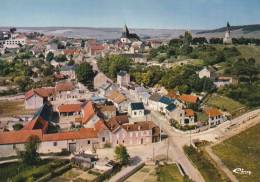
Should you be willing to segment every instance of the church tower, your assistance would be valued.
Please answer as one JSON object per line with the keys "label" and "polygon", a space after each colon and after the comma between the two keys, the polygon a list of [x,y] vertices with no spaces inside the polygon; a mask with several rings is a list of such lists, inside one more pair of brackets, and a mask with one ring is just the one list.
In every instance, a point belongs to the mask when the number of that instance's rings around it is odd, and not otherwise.
{"label": "church tower", "polygon": [[228,21],[227,24],[227,26],[225,34],[223,41],[224,44],[232,44],[231,31],[230,25]]}

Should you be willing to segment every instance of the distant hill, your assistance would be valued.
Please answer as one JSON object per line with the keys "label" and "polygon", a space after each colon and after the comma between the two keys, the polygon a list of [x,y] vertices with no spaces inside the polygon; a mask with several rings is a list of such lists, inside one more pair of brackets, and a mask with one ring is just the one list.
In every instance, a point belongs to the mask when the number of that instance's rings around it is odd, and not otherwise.
{"label": "distant hill", "polygon": [[[236,26],[232,26],[230,27],[231,31],[241,30],[242,32],[246,34],[258,31],[260,31],[260,24],[256,24],[252,25],[246,25]],[[225,32],[226,31],[226,27],[221,27],[223,28],[220,28],[212,30],[208,30],[197,32],[197,34],[202,34],[217,33]]]}

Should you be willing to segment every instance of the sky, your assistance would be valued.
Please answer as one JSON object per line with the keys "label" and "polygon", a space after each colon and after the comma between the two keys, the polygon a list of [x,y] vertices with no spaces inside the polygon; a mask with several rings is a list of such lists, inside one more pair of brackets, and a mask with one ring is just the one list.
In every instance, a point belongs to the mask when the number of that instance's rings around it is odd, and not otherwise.
{"label": "sky", "polygon": [[132,28],[154,28],[177,29],[212,29],[225,26],[227,21],[232,25],[260,24],[260,0],[0,0],[0,26],[31,27],[61,26],[66,27],[121,27],[125,24]]}

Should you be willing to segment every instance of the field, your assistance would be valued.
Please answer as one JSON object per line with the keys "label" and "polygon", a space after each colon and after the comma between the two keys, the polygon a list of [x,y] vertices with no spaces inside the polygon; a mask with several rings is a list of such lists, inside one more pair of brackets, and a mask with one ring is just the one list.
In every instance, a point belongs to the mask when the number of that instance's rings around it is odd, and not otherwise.
{"label": "field", "polygon": [[18,115],[22,115],[31,114],[35,112],[31,110],[26,110],[24,106],[24,101],[22,100],[11,101],[5,100],[1,100],[0,103],[0,117],[10,117]]}
{"label": "field", "polygon": [[214,165],[210,160],[203,150],[201,152],[197,151],[194,147],[190,147],[186,146],[185,145],[184,150],[186,154],[192,162],[198,169],[202,175],[206,182],[227,182],[229,181]]}
{"label": "field", "polygon": [[229,139],[220,144],[217,145],[213,147],[213,151],[221,158],[224,163],[231,171],[237,168],[242,168],[246,171],[251,171],[252,173],[251,175],[241,174],[237,174],[233,173],[237,177],[239,181],[244,182],[260,182],[260,128],[260,124],[257,125]]}
{"label": "field", "polygon": [[36,166],[29,166],[25,164],[20,162],[16,162],[4,164],[0,164],[0,180],[1,182],[8,181],[8,179],[12,179],[13,181],[17,181],[18,179],[21,181],[26,181],[26,179],[28,180],[29,178],[33,179],[37,179],[41,177],[50,172],[50,171],[60,167],[67,163],[69,161],[53,160],[43,160]]}
{"label": "field", "polygon": [[237,46],[237,47],[240,52],[242,57],[249,58],[253,57],[253,59],[254,57],[256,61],[259,65],[260,63],[260,46],[252,46],[241,45]]}
{"label": "field", "polygon": [[208,99],[205,104],[212,107],[216,107],[221,109],[221,110],[229,112],[232,115],[236,114],[237,112],[238,111],[246,107],[242,104],[230,98],[223,96],[215,95],[211,95]]}
{"label": "field", "polygon": [[133,175],[126,180],[126,182],[158,182],[156,181],[165,182],[184,182],[184,178],[180,173],[178,167],[174,164],[168,164],[170,165],[158,166],[159,167],[153,166],[145,166]]}
{"label": "field", "polygon": [[73,168],[68,171],[62,174],[62,175],[50,180],[50,182],[66,182],[75,181],[79,182],[88,181],[92,181],[96,179],[97,177],[96,175],[88,173],[88,172],[78,169],[74,168]]}

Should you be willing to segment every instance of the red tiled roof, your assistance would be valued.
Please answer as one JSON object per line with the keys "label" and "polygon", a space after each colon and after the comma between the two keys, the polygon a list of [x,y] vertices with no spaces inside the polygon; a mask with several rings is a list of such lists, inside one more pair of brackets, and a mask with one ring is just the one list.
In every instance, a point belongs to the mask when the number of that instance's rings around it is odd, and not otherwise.
{"label": "red tiled roof", "polygon": [[116,103],[119,104],[127,100],[127,98],[119,92],[117,91],[111,91],[113,92],[108,93],[106,97]]}
{"label": "red tiled roof", "polygon": [[42,139],[42,130],[38,129],[39,130],[23,130],[7,132],[1,132],[0,135],[0,144],[8,144],[23,143],[27,142],[27,141],[30,136],[34,135],[38,136],[41,141]]}
{"label": "red tiled roof", "polygon": [[80,112],[81,110],[81,104],[61,104],[63,105],[59,105],[57,109],[57,111],[61,113],[64,112]]}
{"label": "red tiled roof", "polygon": [[184,109],[185,113],[185,116],[189,117],[193,117],[194,115],[194,111],[191,109]]}
{"label": "red tiled roof", "polygon": [[184,102],[187,103],[195,103],[193,104],[198,103],[196,102],[200,99],[198,97],[193,95],[188,95],[184,94],[180,96],[179,99]]}
{"label": "red tiled roof", "polygon": [[99,121],[95,123],[94,127],[97,132],[100,132],[101,130],[108,129],[108,128],[105,124],[103,120],[99,120]]}
{"label": "red tiled roof", "polygon": [[154,125],[154,123],[150,121],[142,121],[144,122],[139,122],[128,124],[122,125],[122,128],[126,130],[127,131],[140,131],[149,130],[153,130],[151,129],[157,125]]}
{"label": "red tiled roof", "polygon": [[72,49],[66,49],[62,52],[66,55],[79,55],[80,54],[80,50]]}
{"label": "red tiled roof", "polygon": [[216,108],[207,108],[209,109],[205,109],[205,113],[210,117],[220,116],[223,115],[222,112],[219,112],[221,111]]}
{"label": "red tiled roof", "polygon": [[62,91],[70,91],[74,89],[74,86],[72,82],[70,82],[66,81],[66,82],[57,83],[55,87],[55,88],[57,92]]}
{"label": "red tiled roof", "polygon": [[115,116],[109,119],[110,120],[106,123],[109,129],[112,130],[116,129],[117,127],[124,124],[129,123],[128,116],[126,115],[121,115],[119,116]]}
{"label": "red tiled roof", "polygon": [[62,141],[67,140],[84,139],[93,138],[97,138],[97,131],[93,128],[82,128],[78,131],[75,131],[63,132],[51,134],[44,134],[43,136],[43,140],[41,141]]}
{"label": "red tiled roof", "polygon": [[41,88],[31,89],[30,91],[26,92],[25,97],[26,100],[30,98],[31,97],[36,94],[40,96],[41,97],[47,97],[53,94],[54,94],[55,90],[53,87],[45,87]]}
{"label": "red tiled roof", "polygon": [[46,121],[40,116],[39,116],[35,118],[29,122],[24,126],[22,130],[36,130],[41,129],[44,133],[47,130],[48,126],[48,121]]}
{"label": "red tiled roof", "polygon": [[83,113],[82,124],[84,124],[88,122],[96,113],[95,110],[94,105],[90,100],[83,108]]}

